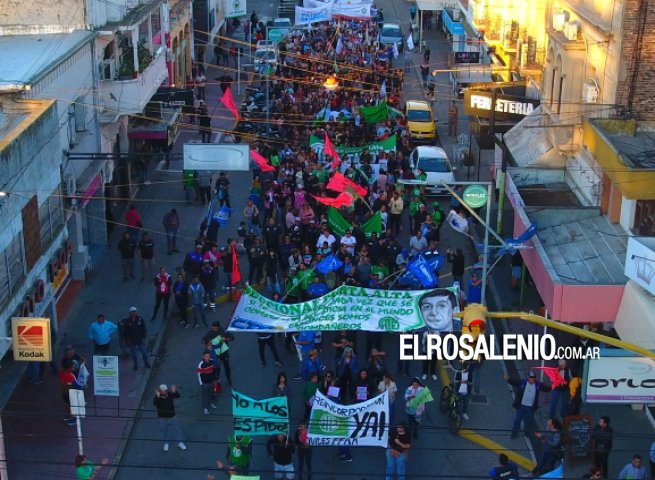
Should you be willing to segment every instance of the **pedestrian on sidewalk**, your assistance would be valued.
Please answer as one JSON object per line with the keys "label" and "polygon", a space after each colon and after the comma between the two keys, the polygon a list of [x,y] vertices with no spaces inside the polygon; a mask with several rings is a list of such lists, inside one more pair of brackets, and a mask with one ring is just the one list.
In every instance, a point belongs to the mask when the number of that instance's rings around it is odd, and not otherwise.
{"label": "pedestrian on sidewalk", "polygon": [[412,23],[413,23],[416,17],[417,11],[417,7],[415,3],[412,3],[409,8],[410,16]]}
{"label": "pedestrian on sidewalk", "polygon": [[428,77],[430,72],[428,63],[424,61],[420,65],[420,71],[423,84],[423,88],[426,89],[428,88]]}
{"label": "pedestrian on sidewalk", "polygon": [[553,470],[558,457],[562,438],[562,427],[560,422],[555,418],[550,417],[547,422],[547,428],[545,432],[536,432],[535,436],[542,441],[542,448],[540,457],[538,463],[532,471],[533,474],[538,475]]}
{"label": "pedestrian on sidewalk", "polygon": [[647,476],[646,468],[642,464],[642,459],[640,455],[636,454],[633,457],[632,462],[624,466],[619,475],[619,480],[645,480]]}
{"label": "pedestrian on sidewalk", "polygon": [[136,372],[138,368],[138,354],[140,351],[144,365],[148,369],[152,368],[149,362],[149,355],[146,348],[145,342],[147,338],[147,333],[146,324],[142,316],[138,315],[138,311],[136,307],[132,306],[129,310],[129,315],[124,321],[124,337],[126,345],[129,347],[133,362],[133,368]]}
{"label": "pedestrian on sidewalk", "polygon": [[169,449],[169,444],[171,436],[177,442],[178,446],[181,450],[188,450],[183,441],[182,432],[179,424],[176,418],[176,414],[174,400],[181,397],[175,385],[171,385],[170,392],[166,384],[161,384],[154,394],[153,404],[157,410],[157,414],[160,421],[160,428],[164,442],[163,449],[166,453]]}
{"label": "pedestrian on sidewalk", "polygon": [[203,252],[203,247],[202,243],[196,243],[194,250],[188,252],[183,263],[183,268],[186,274],[186,278],[193,278],[193,276],[199,276],[203,266],[204,255]]}
{"label": "pedestrian on sidewalk", "polygon": [[455,138],[455,142],[457,137],[458,125],[458,109],[455,101],[452,101],[450,107],[448,111],[448,135]]}
{"label": "pedestrian on sidewalk", "polygon": [[161,305],[163,302],[163,313],[164,321],[166,321],[168,317],[168,308],[171,294],[172,280],[171,275],[167,272],[167,268],[164,266],[160,266],[159,273],[154,277],[153,281],[154,281],[156,301],[151,319],[153,323]]}
{"label": "pedestrian on sidewalk", "polygon": [[58,375],[61,389],[62,397],[65,405],[66,415],[63,419],[70,426],[76,425],[76,419],[71,415],[69,391],[73,389],[84,389],[78,382],[72,370],[72,365],[68,365],[62,367],[62,368]]}
{"label": "pedestrian on sidewalk", "polygon": [[563,419],[567,414],[569,406],[570,397],[569,392],[569,387],[572,377],[571,371],[567,366],[566,360],[560,359],[557,366],[558,374],[566,381],[561,385],[559,385],[552,390],[550,400],[550,409],[549,418],[556,418],[560,402],[561,406],[559,410],[560,417]]}
{"label": "pedestrian on sidewalk", "polygon": [[205,101],[205,92],[207,79],[203,72],[199,70],[199,71],[195,78],[195,82],[197,89],[197,93],[200,98],[204,101]]}
{"label": "pedestrian on sidewalk", "polygon": [[613,446],[613,430],[610,426],[610,417],[606,416],[602,416],[599,420],[597,425],[591,433],[591,437],[594,442],[594,465],[601,470],[603,478],[609,478],[608,473],[608,458]]}
{"label": "pedestrian on sidewalk", "polygon": [[207,326],[204,310],[204,300],[206,292],[202,284],[201,285],[199,275],[193,275],[191,283],[188,288],[188,294],[189,302],[193,310],[194,328],[200,327],[199,320],[202,320],[202,325]]}
{"label": "pedestrian on sidewalk", "polygon": [[180,219],[177,210],[173,208],[163,216],[162,222],[164,229],[166,233],[167,241],[167,254],[177,253],[181,252],[177,248],[176,242],[180,226]]}
{"label": "pedestrian on sidewalk", "polygon": [[222,328],[219,321],[214,321],[210,330],[202,339],[203,346],[212,349],[219,360],[225,371],[226,377],[230,386],[232,386],[232,380],[229,351],[229,343],[235,340],[234,335]]}
{"label": "pedestrian on sidewalk", "polygon": [[216,312],[217,280],[217,275],[208,258],[203,258],[203,266],[200,275],[200,281],[205,291],[206,297],[203,305],[209,304],[210,312]]}
{"label": "pedestrian on sidewalk", "polygon": [[423,59],[424,63],[429,64],[431,51],[430,50],[426,43],[425,48],[423,55]]}
{"label": "pedestrian on sidewalk", "polygon": [[106,320],[104,314],[99,314],[96,321],[89,326],[88,333],[88,337],[94,342],[94,355],[109,355],[111,337],[119,328],[113,323]]}
{"label": "pedestrian on sidewalk", "polygon": [[138,238],[138,234],[143,225],[141,217],[137,210],[135,204],[130,204],[126,213],[125,218],[127,228],[126,230],[130,235],[130,237],[136,240]]}
{"label": "pedestrian on sidewalk", "polygon": [[126,232],[118,245],[118,250],[120,251],[123,276],[123,282],[127,281],[128,277],[134,279],[134,263],[136,248],[136,243],[132,238],[129,232]]}
{"label": "pedestrian on sidewalk", "polygon": [[411,438],[404,425],[400,424],[389,434],[388,441],[388,447],[386,451],[386,473],[385,480],[392,480],[394,475],[397,474],[399,480],[405,480],[406,465],[407,459],[407,453],[411,447]]}
{"label": "pedestrian on sidewalk", "polygon": [[201,101],[197,110],[197,114],[199,121],[199,132],[201,136],[201,143],[210,143],[212,134],[211,127],[211,118],[205,105],[204,101]]}
{"label": "pedestrian on sidewalk", "polygon": [[210,415],[210,408],[217,408],[215,404],[212,403],[212,397],[214,385],[217,379],[216,376],[216,368],[211,358],[211,350],[204,350],[202,359],[199,363],[197,369],[198,381],[201,388],[201,405],[204,415]]}
{"label": "pedestrian on sidewalk", "polygon": [[528,435],[534,423],[534,414],[538,407],[539,403],[539,392],[546,392],[550,390],[550,386],[547,386],[536,380],[536,375],[534,371],[530,371],[527,379],[519,380],[506,375],[503,378],[516,389],[514,401],[512,407],[517,410],[513,424],[511,435],[512,439],[516,438],[522,422],[526,436]]}
{"label": "pedestrian on sidewalk", "polygon": [[138,245],[138,254],[141,266],[141,283],[146,279],[146,269],[148,273],[148,278],[152,277],[154,273],[153,269],[153,265],[155,254],[155,245],[148,232],[143,232],[143,236]]}
{"label": "pedestrian on sidewalk", "polygon": [[180,272],[177,274],[177,278],[172,289],[174,294],[175,302],[179,312],[180,318],[179,324],[188,329],[188,316],[187,312],[189,304],[188,289],[188,285],[184,278],[184,274]]}
{"label": "pedestrian on sidewalk", "polygon": [[76,475],[76,480],[93,480],[97,477],[98,472],[101,468],[109,463],[109,458],[103,458],[100,465],[96,465],[92,462],[84,455],[78,454],[75,459]]}
{"label": "pedestrian on sidewalk", "polygon": [[295,448],[292,441],[284,434],[279,434],[271,437],[266,444],[266,448],[269,455],[273,461],[274,470],[276,479],[293,480],[294,478],[294,472],[293,455],[295,452]]}

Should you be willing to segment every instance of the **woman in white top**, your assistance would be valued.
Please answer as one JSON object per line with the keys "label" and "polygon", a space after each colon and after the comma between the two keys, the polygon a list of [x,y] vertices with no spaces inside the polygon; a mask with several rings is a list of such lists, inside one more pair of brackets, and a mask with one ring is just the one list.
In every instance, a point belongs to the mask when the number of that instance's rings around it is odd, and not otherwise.
{"label": "woman in white top", "polygon": [[379,382],[378,387],[378,391],[381,393],[388,392],[389,398],[389,409],[390,415],[389,424],[393,426],[395,416],[394,407],[395,399],[397,391],[397,387],[394,381],[392,376],[390,372],[385,372],[383,376],[383,380]]}

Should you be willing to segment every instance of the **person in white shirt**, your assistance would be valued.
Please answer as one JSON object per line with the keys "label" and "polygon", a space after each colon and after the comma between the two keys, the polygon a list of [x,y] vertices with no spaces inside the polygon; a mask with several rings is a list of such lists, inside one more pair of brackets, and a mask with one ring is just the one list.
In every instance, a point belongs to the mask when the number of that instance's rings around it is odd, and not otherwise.
{"label": "person in white shirt", "polygon": [[383,393],[387,390],[389,397],[389,404],[390,420],[389,424],[394,424],[394,404],[396,396],[397,391],[397,387],[394,381],[392,375],[388,372],[383,373],[383,380],[379,382],[378,387],[379,393]]}
{"label": "person in white shirt", "polygon": [[413,257],[419,254],[423,251],[428,247],[428,242],[422,234],[420,230],[418,230],[415,235],[410,240],[410,256]]}
{"label": "person in white shirt", "polygon": [[345,235],[340,239],[340,244],[345,246],[348,253],[353,257],[355,253],[355,249],[357,242],[356,238],[352,234],[351,230],[346,230]]}
{"label": "person in white shirt", "polygon": [[321,234],[318,239],[316,244],[316,248],[320,248],[322,247],[324,242],[327,242],[328,246],[328,247],[332,247],[333,243],[337,242],[336,241],[336,238],[331,234],[327,228],[328,227],[324,227]]}

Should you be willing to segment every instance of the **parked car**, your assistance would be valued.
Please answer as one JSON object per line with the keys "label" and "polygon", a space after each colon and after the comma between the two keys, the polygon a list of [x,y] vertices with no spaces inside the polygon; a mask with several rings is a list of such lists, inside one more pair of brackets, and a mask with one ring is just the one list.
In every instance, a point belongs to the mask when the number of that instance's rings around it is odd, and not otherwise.
{"label": "parked car", "polygon": [[384,23],[380,32],[380,43],[383,45],[393,45],[395,42],[399,51],[402,51],[404,44],[404,37],[405,37],[399,24],[391,23]]}
{"label": "parked car", "polygon": [[275,68],[275,65],[278,61],[278,51],[276,47],[265,47],[263,48],[259,48],[255,51],[254,58],[254,71],[263,74],[266,70],[268,64],[271,68]]}
{"label": "parked car", "polygon": [[442,186],[442,181],[448,184],[455,182],[454,169],[449,160],[446,153],[443,148],[434,146],[419,146],[414,149],[410,155],[410,165],[415,176],[419,178],[422,171],[426,173],[426,192],[436,194],[446,191]]}
{"label": "parked car", "polygon": [[437,131],[431,103],[421,100],[408,100],[405,104],[404,114],[408,125],[412,141],[419,142],[435,142],[437,138]]}

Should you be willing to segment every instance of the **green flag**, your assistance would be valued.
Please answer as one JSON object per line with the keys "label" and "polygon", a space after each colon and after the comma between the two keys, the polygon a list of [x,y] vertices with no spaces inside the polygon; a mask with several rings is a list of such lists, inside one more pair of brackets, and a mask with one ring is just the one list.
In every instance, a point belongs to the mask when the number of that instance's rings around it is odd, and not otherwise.
{"label": "green flag", "polygon": [[424,387],[415,397],[407,402],[407,407],[412,408],[416,408],[420,405],[433,401],[434,399],[429,389]]}
{"label": "green flag", "polygon": [[381,213],[378,211],[368,220],[360,227],[364,233],[368,238],[372,233],[376,233],[380,234],[382,230]]}
{"label": "green flag", "polygon": [[345,231],[353,228],[344,217],[333,207],[329,207],[327,215],[328,220],[328,224],[332,232],[339,236],[345,235]]}
{"label": "green flag", "polygon": [[360,112],[365,122],[371,123],[375,123],[387,120],[389,112],[388,111],[388,107],[386,102],[380,102],[378,105],[370,107],[361,107]]}

